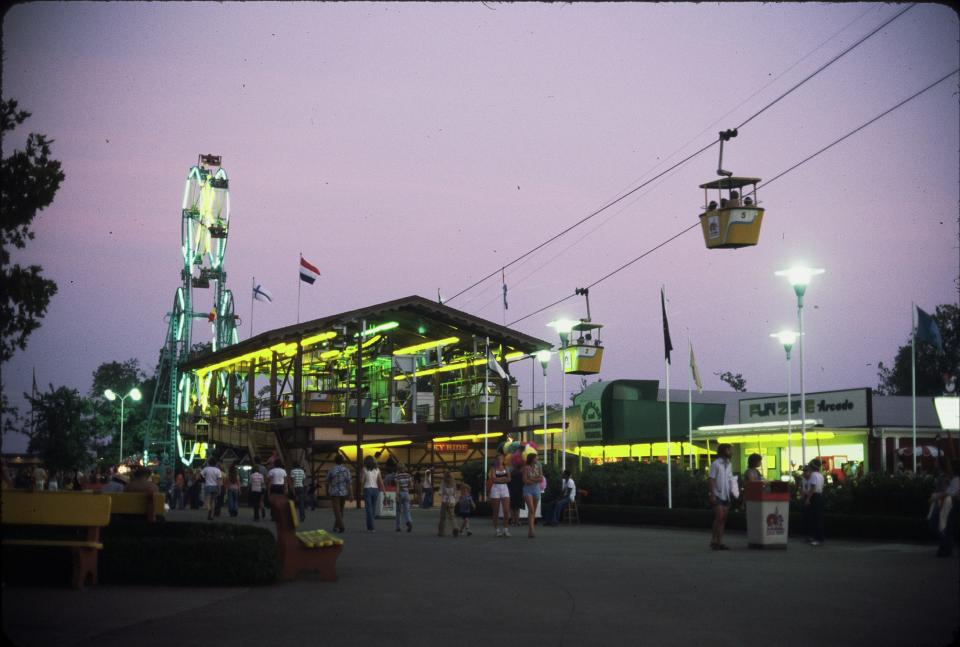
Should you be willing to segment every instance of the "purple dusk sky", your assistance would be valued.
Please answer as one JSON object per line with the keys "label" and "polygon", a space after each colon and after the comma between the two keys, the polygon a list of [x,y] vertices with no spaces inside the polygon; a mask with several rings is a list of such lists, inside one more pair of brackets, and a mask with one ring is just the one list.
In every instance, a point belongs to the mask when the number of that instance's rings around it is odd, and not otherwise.
{"label": "purple dusk sky", "polygon": [[[20,406],[35,367],[38,382],[89,390],[92,372],[102,362],[136,357],[152,372],[180,276],[180,201],[187,171],[199,153],[220,153],[231,181],[231,233],[225,266],[248,337],[252,275],[275,299],[254,310],[255,333],[295,322],[298,252],[322,269],[322,278],[302,292],[302,320],[415,294],[450,296],[734,127],[907,5],[872,3],[770,4],[192,3],[75,3],[18,4],[4,16],[3,94],[34,115],[4,143],[4,154],[23,145],[28,130],[48,134],[67,177],[54,203],[33,222],[37,237],[16,260],[39,263],[60,288],[40,329],[4,369],[5,389]],[[758,193],[767,210],[758,247],[707,252],[697,228],[591,290],[591,309],[609,351],[601,378],[664,378],[659,288],[665,284],[675,353],[672,387],[686,388],[686,338],[692,339],[706,389],[726,389],[714,373],[740,371],[753,391],[783,391],[786,380],[783,350],[768,334],[797,321],[792,289],[773,272],[801,260],[827,269],[809,288],[805,310],[807,390],[876,386],[877,361],[888,362],[909,336],[911,301],[926,309],[957,301],[960,108],[956,75]],[[771,178],[960,65],[958,15],[944,6],[921,3],[750,123],[725,147],[724,166],[739,175]],[[697,185],[716,178],[716,146],[506,272],[510,310],[502,312],[500,276],[449,303],[477,316],[509,323],[584,286],[696,222],[703,196]],[[571,300],[517,324],[523,332],[553,340],[547,322],[559,316],[585,317],[583,300]],[[530,367],[515,364],[525,405],[530,403]],[[206,323],[197,322],[194,340],[209,340]],[[5,451],[23,449],[20,436],[5,439]],[[197,308],[208,308],[211,295],[197,291]],[[561,398],[554,374],[549,401]]]}

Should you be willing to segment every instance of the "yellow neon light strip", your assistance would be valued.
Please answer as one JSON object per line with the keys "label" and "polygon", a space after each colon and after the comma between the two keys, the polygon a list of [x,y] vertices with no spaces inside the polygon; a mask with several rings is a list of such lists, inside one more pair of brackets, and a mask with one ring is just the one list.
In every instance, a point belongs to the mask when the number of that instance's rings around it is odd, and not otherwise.
{"label": "yellow neon light strip", "polygon": [[301,339],[301,345],[305,348],[336,337],[337,333],[333,331],[324,332]]}
{"label": "yellow neon light strip", "polygon": [[556,434],[562,432],[562,428],[548,428],[546,431],[542,430],[534,430],[534,434],[540,435],[544,435],[544,433],[549,434]]}
{"label": "yellow neon light strip", "polygon": [[457,337],[450,337],[439,340],[426,342],[401,348],[394,351],[392,355],[407,355],[414,354],[420,351],[425,350],[432,349],[438,346],[455,344],[461,340]]}
{"label": "yellow neon light strip", "polygon": [[[417,371],[417,377],[422,377],[438,373],[448,372],[457,370],[461,370],[471,366],[479,366],[486,363],[487,359],[479,359],[470,361],[460,361],[452,364],[448,364],[438,368],[426,369],[422,371]],[[394,377],[395,380],[404,380],[412,378],[412,373],[408,374],[400,374]]]}
{"label": "yellow neon light strip", "polygon": [[[389,447],[405,446],[412,444],[413,440],[401,440],[399,441],[394,441],[375,443],[366,443],[360,445],[361,449],[367,449]],[[343,448],[356,447],[356,443],[348,443],[340,446]]]}
{"label": "yellow neon light strip", "polygon": [[461,440],[471,440],[476,441],[485,438],[494,438],[503,436],[503,432],[492,432],[488,434],[470,434],[448,437],[434,438],[432,442],[456,441]]}

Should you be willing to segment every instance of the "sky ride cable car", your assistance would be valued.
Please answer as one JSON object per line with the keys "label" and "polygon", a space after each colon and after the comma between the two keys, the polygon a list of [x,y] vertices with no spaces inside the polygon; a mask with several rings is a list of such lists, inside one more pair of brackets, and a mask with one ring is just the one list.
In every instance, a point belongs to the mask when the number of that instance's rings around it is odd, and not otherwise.
{"label": "sky ride cable car", "polygon": [[[704,211],[699,216],[705,243],[708,249],[725,248],[737,248],[756,245],[758,241],[764,210],[758,203],[756,185],[762,179],[750,177],[734,177],[732,172],[722,169],[723,142],[737,136],[737,129],[720,132],[720,150],[717,174],[721,178],[699,185],[705,192],[705,200]],[[716,200],[710,200],[709,190],[717,190]],[[747,195],[743,195],[743,189],[746,185],[753,187]]]}
{"label": "sky ride cable car", "polygon": [[604,348],[599,337],[599,330],[603,324],[592,322],[589,304],[589,288],[575,288],[575,294],[584,296],[586,301],[587,316],[571,326],[571,333],[578,332],[578,337],[570,339],[565,349],[566,356],[563,364],[565,373],[579,375],[590,375],[599,373],[601,368]]}

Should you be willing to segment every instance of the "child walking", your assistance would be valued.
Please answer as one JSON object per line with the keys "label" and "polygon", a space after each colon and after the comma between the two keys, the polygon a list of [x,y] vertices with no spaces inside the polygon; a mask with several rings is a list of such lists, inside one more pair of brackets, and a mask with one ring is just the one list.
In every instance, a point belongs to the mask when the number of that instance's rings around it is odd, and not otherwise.
{"label": "child walking", "polygon": [[448,521],[452,531],[456,537],[456,529],[453,518],[453,512],[457,502],[457,492],[452,474],[449,472],[445,472],[440,489],[441,505],[441,513],[438,531],[438,536],[442,537],[446,536],[446,525]]}
{"label": "child walking", "polygon": [[473,499],[470,486],[464,482],[460,487],[460,495],[457,504],[457,515],[461,520],[459,529],[454,529],[454,537],[465,534],[471,537],[470,524],[470,517],[476,508],[476,504]]}

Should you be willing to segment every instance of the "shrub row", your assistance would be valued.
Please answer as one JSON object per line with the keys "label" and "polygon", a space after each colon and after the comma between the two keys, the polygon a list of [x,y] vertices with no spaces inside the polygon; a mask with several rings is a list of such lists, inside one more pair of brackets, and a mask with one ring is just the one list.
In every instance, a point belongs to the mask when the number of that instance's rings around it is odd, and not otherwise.
{"label": "shrub row", "polygon": [[[926,513],[935,484],[934,477],[926,475],[919,476],[872,473],[829,486],[825,489],[825,512],[834,514],[898,516],[914,519]],[[667,507],[666,465],[659,463],[620,462],[588,467],[576,476],[578,486],[589,492],[588,503],[595,504],[634,505],[656,507]],[[700,509],[708,509],[708,484],[706,474],[674,469],[672,473],[674,507]],[[799,487],[794,483],[791,509],[800,510]]]}
{"label": "shrub row", "polygon": [[98,561],[101,582],[204,586],[246,586],[266,584],[274,582],[280,572],[275,536],[265,528],[229,524],[186,522],[149,524],[131,521],[111,524],[102,533],[104,548]]}

